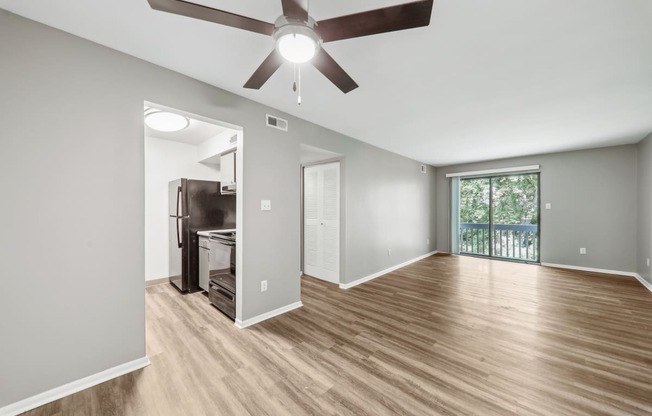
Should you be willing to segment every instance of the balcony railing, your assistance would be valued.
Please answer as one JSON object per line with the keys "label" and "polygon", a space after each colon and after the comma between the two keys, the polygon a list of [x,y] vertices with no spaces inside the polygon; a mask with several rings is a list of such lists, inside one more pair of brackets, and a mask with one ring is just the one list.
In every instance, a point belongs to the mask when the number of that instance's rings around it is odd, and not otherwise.
{"label": "balcony railing", "polygon": [[459,248],[460,253],[484,255],[529,261],[538,261],[538,226],[529,224],[493,224],[493,235],[491,241],[493,244],[493,251],[490,251],[490,233],[489,224],[460,223]]}

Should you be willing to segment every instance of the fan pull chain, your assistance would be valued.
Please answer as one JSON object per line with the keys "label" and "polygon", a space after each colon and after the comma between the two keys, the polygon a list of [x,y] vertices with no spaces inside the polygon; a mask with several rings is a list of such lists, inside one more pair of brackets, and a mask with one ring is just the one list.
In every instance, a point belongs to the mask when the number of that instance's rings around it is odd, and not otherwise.
{"label": "fan pull chain", "polygon": [[297,90],[297,84],[296,79],[297,81],[297,66],[295,62],[293,65],[293,86],[292,88],[295,93]]}
{"label": "fan pull chain", "polygon": [[297,97],[297,102],[299,106],[301,103],[301,76],[300,65],[299,65],[295,63],[293,65],[293,78],[294,76],[293,85],[293,92],[297,92],[298,96]]}
{"label": "fan pull chain", "polygon": [[298,96],[297,101],[298,105],[301,105],[301,67],[302,66],[298,65]]}

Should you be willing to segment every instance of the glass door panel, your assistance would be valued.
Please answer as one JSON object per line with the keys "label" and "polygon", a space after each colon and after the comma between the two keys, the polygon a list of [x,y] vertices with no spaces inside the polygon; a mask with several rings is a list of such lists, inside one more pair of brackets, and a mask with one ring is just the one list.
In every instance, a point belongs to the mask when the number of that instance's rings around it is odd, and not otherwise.
{"label": "glass door panel", "polygon": [[478,178],[476,179],[464,179],[460,180],[459,202],[460,209],[459,232],[459,252],[465,254],[486,255],[490,255],[491,240],[490,225],[490,200],[491,180],[488,178]]}
{"label": "glass door panel", "polygon": [[539,231],[538,227],[539,207],[538,195],[539,179],[539,174],[522,174],[491,178],[491,202],[492,256],[525,261],[539,262]]}
{"label": "glass door panel", "polygon": [[459,186],[459,224],[458,237],[459,253],[494,257],[531,262],[539,262],[539,173],[467,179],[461,178]]}

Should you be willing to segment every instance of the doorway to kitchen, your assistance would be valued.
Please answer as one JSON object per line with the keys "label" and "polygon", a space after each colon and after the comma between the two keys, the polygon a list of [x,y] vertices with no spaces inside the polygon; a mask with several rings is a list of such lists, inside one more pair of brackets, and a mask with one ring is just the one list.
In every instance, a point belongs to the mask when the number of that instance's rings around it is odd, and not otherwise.
{"label": "doorway to kitchen", "polygon": [[454,249],[460,254],[484,256],[509,260],[538,263],[540,241],[539,172],[496,176],[459,178],[457,185],[457,193],[452,200],[457,200],[458,210],[457,223],[455,228]]}
{"label": "doorway to kitchen", "polygon": [[[155,103],[144,102],[144,149],[145,285],[171,284],[184,294],[204,298],[212,286],[207,278],[213,269],[227,269],[233,275],[229,295],[237,309],[231,318],[239,318],[242,304],[241,275],[243,254],[241,233],[243,205],[237,194],[243,190],[243,131],[242,127]],[[222,259],[216,255],[209,255],[208,262],[204,261],[209,247],[200,241],[209,239],[212,230],[230,234],[233,258]]]}

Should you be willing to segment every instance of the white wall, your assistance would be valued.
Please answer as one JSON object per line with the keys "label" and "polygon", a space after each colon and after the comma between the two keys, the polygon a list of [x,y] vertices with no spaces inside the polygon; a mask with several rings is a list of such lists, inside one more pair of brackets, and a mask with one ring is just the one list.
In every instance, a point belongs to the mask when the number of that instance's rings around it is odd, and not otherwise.
{"label": "white wall", "polygon": [[211,163],[219,163],[219,155],[227,150],[234,148],[236,145],[230,142],[231,138],[237,135],[237,131],[229,129],[199,144],[198,149],[198,160]]}
{"label": "white wall", "polygon": [[220,174],[217,167],[198,163],[199,155],[199,146],[181,143],[168,140],[146,137],[145,144],[145,280],[150,280],[168,277],[169,267],[168,263],[169,253],[168,235],[169,231],[168,214],[168,183],[179,178],[199,179],[216,181],[220,181]]}

